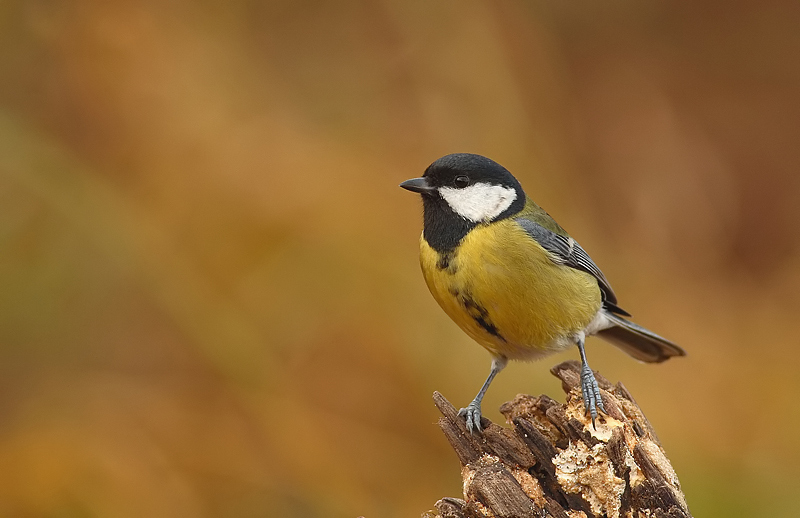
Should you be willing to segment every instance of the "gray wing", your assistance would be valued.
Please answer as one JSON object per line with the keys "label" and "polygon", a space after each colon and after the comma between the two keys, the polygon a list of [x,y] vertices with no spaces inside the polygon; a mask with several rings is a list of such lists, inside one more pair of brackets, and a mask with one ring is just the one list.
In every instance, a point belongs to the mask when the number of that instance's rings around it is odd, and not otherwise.
{"label": "gray wing", "polygon": [[560,235],[528,219],[520,217],[514,219],[522,228],[550,254],[550,258],[556,263],[589,273],[596,278],[603,296],[604,306],[610,311],[627,316],[631,315],[617,306],[617,298],[610,285],[601,271],[585,251],[573,238]]}

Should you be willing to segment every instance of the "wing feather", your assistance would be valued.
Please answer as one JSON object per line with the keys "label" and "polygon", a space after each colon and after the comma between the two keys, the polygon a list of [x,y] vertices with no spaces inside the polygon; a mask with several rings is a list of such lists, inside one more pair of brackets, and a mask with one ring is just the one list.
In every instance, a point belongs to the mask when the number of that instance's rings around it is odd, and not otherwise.
{"label": "wing feather", "polygon": [[543,247],[550,255],[551,260],[556,263],[589,273],[596,278],[603,295],[604,306],[611,311],[626,316],[630,316],[626,311],[618,307],[616,295],[602,272],[586,252],[573,238],[556,233],[529,219],[520,216],[514,220],[526,231],[528,235]]}

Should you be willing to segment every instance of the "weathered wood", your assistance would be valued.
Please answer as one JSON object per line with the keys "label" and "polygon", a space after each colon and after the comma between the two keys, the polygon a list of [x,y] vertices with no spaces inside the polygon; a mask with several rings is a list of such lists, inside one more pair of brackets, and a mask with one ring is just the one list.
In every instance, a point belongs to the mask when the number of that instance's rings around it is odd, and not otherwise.
{"label": "weathered wood", "polygon": [[615,385],[595,372],[606,412],[598,418],[595,430],[585,413],[580,393],[580,362],[570,361],[556,366],[550,371],[560,379],[567,396],[567,403],[561,404],[546,396],[519,395],[499,409],[512,428],[501,427],[482,417],[483,434],[470,434],[455,407],[438,392],[434,394],[434,400],[442,415],[438,423],[462,464],[464,499],[445,498],[436,503],[435,510],[424,514],[428,518],[534,517],[571,518],[638,518],[642,517],[691,518],[677,477],[651,425],[627,389],[620,382]]}
{"label": "weathered wood", "polygon": [[[482,505],[475,510],[490,509],[495,517],[502,518],[527,517],[538,517],[542,516],[542,510],[530,499],[521,486],[519,481],[500,463],[489,460],[481,463],[474,471],[467,493],[467,504],[477,501]],[[485,516],[482,512],[476,516]]]}

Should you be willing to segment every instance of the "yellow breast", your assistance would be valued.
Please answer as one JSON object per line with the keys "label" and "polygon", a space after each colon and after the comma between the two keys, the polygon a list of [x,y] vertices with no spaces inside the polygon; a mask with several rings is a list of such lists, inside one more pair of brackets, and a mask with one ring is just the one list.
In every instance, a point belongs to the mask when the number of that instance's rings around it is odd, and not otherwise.
{"label": "yellow breast", "polygon": [[481,225],[472,230],[452,253],[441,254],[433,249],[421,238],[420,260],[424,277],[433,296],[444,310],[465,332],[493,354],[515,359],[531,359],[575,344],[571,336],[585,328],[601,307],[601,293],[596,280],[590,274],[554,263],[543,248],[512,220],[503,220],[489,225]]}

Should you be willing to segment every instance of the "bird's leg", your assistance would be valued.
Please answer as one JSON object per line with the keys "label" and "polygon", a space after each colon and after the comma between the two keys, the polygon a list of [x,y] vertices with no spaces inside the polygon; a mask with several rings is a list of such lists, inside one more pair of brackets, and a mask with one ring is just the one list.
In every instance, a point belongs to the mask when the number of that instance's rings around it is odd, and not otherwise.
{"label": "bird's leg", "polygon": [[583,399],[586,412],[591,413],[593,428],[596,428],[595,424],[595,420],[598,414],[598,408],[604,413],[606,413],[598,385],[592,369],[588,365],[585,352],[584,343],[585,338],[582,333],[578,338],[577,343],[581,357],[582,362],[581,377],[580,375]]}
{"label": "bird's leg", "polygon": [[500,356],[493,359],[490,373],[477,395],[469,405],[465,408],[460,409],[458,416],[466,416],[466,426],[469,432],[473,434],[473,429],[477,429],[478,433],[482,432],[481,423],[481,402],[489,386],[494,378],[506,365],[508,360],[506,357]]}

